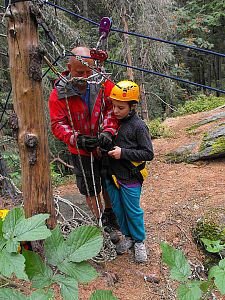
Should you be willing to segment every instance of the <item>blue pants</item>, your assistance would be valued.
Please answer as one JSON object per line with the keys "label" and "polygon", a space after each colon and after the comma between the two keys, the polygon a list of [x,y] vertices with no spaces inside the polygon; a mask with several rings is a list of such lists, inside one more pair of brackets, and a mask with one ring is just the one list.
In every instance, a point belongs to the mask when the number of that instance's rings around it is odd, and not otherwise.
{"label": "blue pants", "polygon": [[106,181],[106,189],[109,195],[111,202],[113,210],[117,218],[121,231],[124,235],[132,237],[133,240],[137,242],[141,242],[146,239],[145,232],[144,221],[143,217],[144,213],[142,209],[140,208],[140,204],[141,186],[133,187],[129,187],[122,184],[119,189],[111,182],[108,178]]}

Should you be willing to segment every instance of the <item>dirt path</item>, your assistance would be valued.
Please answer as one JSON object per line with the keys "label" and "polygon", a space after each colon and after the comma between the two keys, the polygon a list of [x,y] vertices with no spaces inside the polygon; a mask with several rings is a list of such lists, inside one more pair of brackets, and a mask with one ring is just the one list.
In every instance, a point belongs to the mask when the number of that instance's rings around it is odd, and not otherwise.
{"label": "dirt path", "polygon": [[[188,135],[184,129],[204,118],[211,113],[199,113],[199,114],[176,118],[166,120],[165,124],[170,127],[174,134],[174,138],[163,138],[153,141],[155,153],[155,160],[149,165],[150,175],[144,184],[141,202],[145,212],[145,220],[147,235],[147,246],[149,250],[149,262],[145,265],[138,265],[133,262],[133,257],[131,253],[118,257],[114,260],[105,264],[102,268],[102,272],[107,276],[101,276],[94,282],[80,288],[80,300],[87,300],[92,291],[99,289],[111,289],[113,293],[119,300],[174,299],[175,294],[171,282],[166,275],[167,271],[164,265],[162,265],[160,255],[161,253],[159,245],[160,241],[165,241],[176,247],[180,247],[185,253],[192,264],[200,266],[203,254],[199,252],[192,239],[191,230],[197,219],[201,217],[208,209],[216,207],[224,208],[225,198],[225,185],[224,181],[225,167],[225,159],[216,160],[209,162],[203,162],[195,164],[167,164],[162,160],[162,155],[170,150],[174,149],[183,144],[189,143],[196,139],[196,135],[201,135],[204,128],[198,129],[195,135]],[[144,281],[144,275],[151,275],[156,274],[160,279],[159,284]],[[116,276],[118,280],[116,283],[112,283],[112,278]]]}
{"label": "dirt path", "polygon": [[[199,128],[191,135],[187,133],[186,128],[203,119],[211,113],[207,112],[183,117],[167,119],[165,123],[174,133],[172,138],[164,138],[153,140],[155,154],[155,158],[149,165],[149,171],[150,175],[144,183],[141,201],[142,206],[145,212],[145,220],[147,235],[147,247],[149,251],[149,260],[147,264],[142,265],[138,265],[133,262],[133,253],[131,252],[122,256],[118,256],[115,260],[107,262],[103,265],[95,265],[100,273],[99,278],[88,284],[79,286],[79,300],[87,300],[95,289],[110,289],[119,300],[146,300],[175,299],[175,287],[173,282],[169,279],[167,270],[161,261],[160,241],[165,241],[176,247],[182,248],[191,263],[196,266],[201,264],[203,255],[197,248],[192,239],[191,230],[197,221],[208,209],[217,207],[224,208],[225,198],[225,185],[224,181],[225,167],[225,159],[216,160],[209,162],[204,162],[193,164],[169,164],[164,162],[163,155],[169,151],[177,148],[182,145],[191,143],[196,140],[197,136],[201,136],[208,125],[205,125]],[[74,184],[61,187],[56,191],[62,196],[67,196],[67,199],[73,200],[82,205],[85,201],[76,189]],[[144,276],[154,275],[161,280],[159,283],[154,283],[144,280]],[[60,300],[60,296],[56,298]]]}

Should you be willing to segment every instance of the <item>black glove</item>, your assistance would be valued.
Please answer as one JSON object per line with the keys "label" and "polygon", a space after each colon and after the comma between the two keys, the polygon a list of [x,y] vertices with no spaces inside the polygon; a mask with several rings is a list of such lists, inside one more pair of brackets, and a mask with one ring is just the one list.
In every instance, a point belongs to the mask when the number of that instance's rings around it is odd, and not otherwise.
{"label": "black glove", "polygon": [[98,138],[93,136],[87,135],[78,135],[77,141],[77,145],[79,149],[83,149],[89,152],[91,152],[96,149],[99,145],[99,143]]}
{"label": "black glove", "polygon": [[112,137],[113,137],[111,133],[109,132],[102,132],[99,137],[99,145],[101,149],[102,150],[106,150],[108,151],[112,149],[113,147],[113,142]]}

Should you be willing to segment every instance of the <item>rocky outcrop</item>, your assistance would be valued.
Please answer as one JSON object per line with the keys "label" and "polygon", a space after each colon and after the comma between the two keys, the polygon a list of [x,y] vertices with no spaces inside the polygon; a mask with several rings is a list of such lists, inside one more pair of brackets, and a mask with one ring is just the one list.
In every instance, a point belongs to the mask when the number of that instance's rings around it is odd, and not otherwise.
{"label": "rocky outcrop", "polygon": [[171,152],[166,154],[166,161],[178,163],[183,162],[187,162],[191,163],[200,160],[208,160],[216,158],[220,158],[225,157],[225,112],[220,112],[209,117],[197,123],[192,125],[188,130],[194,130],[199,127],[205,125],[205,124],[214,122],[214,125],[207,131],[203,135],[200,140],[196,138],[196,141],[190,144],[182,146],[175,150]]}

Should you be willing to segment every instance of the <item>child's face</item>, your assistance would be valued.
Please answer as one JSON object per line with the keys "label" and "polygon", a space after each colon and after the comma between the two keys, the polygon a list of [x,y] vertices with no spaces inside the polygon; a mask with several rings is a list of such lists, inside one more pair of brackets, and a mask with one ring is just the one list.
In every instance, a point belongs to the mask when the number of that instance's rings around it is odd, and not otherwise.
{"label": "child's face", "polygon": [[126,117],[129,113],[130,111],[130,107],[128,103],[129,102],[124,101],[112,100],[113,108],[114,113],[117,119],[122,119]]}

